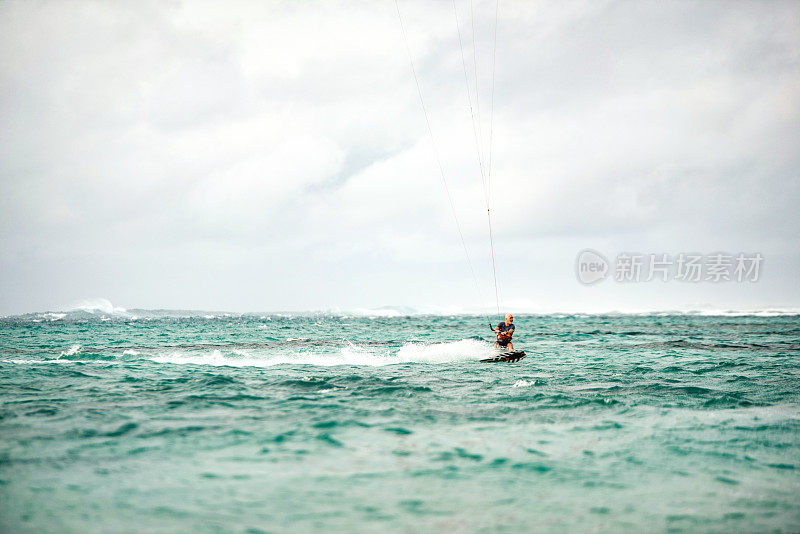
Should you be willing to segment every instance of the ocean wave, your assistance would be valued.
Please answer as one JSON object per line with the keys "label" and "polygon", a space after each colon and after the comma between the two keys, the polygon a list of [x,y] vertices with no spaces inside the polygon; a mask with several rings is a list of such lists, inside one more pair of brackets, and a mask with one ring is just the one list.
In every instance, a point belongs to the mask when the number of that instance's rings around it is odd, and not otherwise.
{"label": "ocean wave", "polygon": [[66,357],[74,356],[80,352],[82,348],[80,344],[73,344],[68,350],[64,351],[61,352],[57,359],[59,358]]}

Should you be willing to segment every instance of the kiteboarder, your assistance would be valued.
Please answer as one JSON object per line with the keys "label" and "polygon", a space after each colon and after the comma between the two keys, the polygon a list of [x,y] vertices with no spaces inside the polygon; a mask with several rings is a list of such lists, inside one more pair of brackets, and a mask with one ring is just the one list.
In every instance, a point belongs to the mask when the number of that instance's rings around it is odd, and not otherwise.
{"label": "kiteboarder", "polygon": [[515,328],[513,324],[513,314],[505,314],[505,321],[500,322],[497,327],[493,327],[492,331],[497,334],[497,340],[494,347],[498,348],[507,349],[509,352],[514,350],[512,342],[512,338]]}

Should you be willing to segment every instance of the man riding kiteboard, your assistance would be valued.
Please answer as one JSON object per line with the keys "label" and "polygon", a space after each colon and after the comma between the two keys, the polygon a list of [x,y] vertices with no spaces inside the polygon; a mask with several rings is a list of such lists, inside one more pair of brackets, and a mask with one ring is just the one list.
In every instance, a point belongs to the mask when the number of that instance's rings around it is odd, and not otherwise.
{"label": "man riding kiteboard", "polygon": [[490,324],[493,332],[497,334],[497,339],[495,343],[495,347],[505,349],[509,351],[515,351],[512,342],[512,338],[515,328],[513,324],[513,315],[509,314],[505,314],[505,321],[500,322],[497,327],[494,327]]}

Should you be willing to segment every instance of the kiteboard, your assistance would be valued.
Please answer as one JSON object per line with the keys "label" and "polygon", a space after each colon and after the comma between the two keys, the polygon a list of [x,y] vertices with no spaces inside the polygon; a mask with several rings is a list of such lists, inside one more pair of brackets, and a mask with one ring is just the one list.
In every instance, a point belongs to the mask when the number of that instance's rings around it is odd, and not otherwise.
{"label": "kiteboard", "polygon": [[526,353],[523,351],[511,351],[507,352],[501,353],[493,357],[480,360],[480,362],[485,363],[510,362],[516,362],[526,357]]}

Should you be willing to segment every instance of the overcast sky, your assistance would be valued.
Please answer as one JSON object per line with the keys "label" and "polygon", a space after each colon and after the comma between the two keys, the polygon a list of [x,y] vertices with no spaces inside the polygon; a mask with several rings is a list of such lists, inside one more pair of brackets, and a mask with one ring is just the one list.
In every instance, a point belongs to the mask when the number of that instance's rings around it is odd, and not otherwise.
{"label": "overcast sky", "polygon": [[[471,309],[494,304],[485,210],[452,2],[399,1],[443,169],[479,282],[476,290],[445,194],[419,101],[393,0],[361,2],[156,2],[6,1],[0,3],[0,314],[64,309],[81,300],[102,297],[121,307],[257,311],[373,308],[386,305]],[[514,311],[587,311],[692,308],[749,309],[800,305],[800,2],[540,2],[502,0],[499,5],[493,125],[492,198],[497,271],[504,308]],[[764,258],[758,283],[604,282],[587,288],[575,279],[575,256],[588,247],[614,259],[619,253],[760,252]],[[477,60],[473,66],[470,3],[456,0],[470,84],[477,75],[484,153],[488,140],[495,2],[475,0],[474,20]]]}

